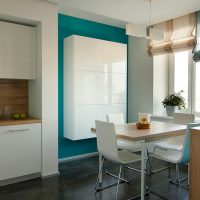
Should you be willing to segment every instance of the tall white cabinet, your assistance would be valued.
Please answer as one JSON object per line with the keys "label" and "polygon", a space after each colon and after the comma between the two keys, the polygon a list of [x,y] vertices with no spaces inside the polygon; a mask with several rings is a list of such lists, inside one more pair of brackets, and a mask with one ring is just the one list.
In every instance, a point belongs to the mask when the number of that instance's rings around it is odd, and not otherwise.
{"label": "tall white cabinet", "polygon": [[123,112],[126,120],[126,109],[127,87],[127,45],[119,43],[73,35],[64,39],[64,137],[73,140],[77,140],[95,137],[95,135],[90,132],[90,128],[95,126],[95,119],[106,120],[106,113]]}

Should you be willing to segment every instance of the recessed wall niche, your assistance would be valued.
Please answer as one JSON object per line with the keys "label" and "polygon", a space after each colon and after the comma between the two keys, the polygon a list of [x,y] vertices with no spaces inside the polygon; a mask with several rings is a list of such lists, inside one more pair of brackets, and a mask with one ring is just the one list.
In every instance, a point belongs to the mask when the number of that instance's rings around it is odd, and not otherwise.
{"label": "recessed wall niche", "polygon": [[26,80],[18,80],[4,79],[0,79],[0,112],[1,118],[5,118],[5,113],[7,108],[9,109],[9,113],[10,117],[15,113],[23,113],[27,115],[28,117],[28,81]]}

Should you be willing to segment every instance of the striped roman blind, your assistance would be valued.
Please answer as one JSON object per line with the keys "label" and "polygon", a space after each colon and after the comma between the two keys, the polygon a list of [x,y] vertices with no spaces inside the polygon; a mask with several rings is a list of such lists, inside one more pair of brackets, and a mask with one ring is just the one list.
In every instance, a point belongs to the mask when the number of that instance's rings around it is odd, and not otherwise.
{"label": "striped roman blind", "polygon": [[195,35],[194,37],[195,29],[195,15],[196,14],[193,13],[173,19],[152,26],[154,27],[154,28],[162,30],[164,33],[164,39],[161,41],[148,40],[147,46],[149,55],[154,55],[172,52],[184,50],[193,48],[195,43]]}
{"label": "striped roman blind", "polygon": [[193,50],[193,60],[196,62],[200,62],[200,11],[196,12],[196,44]]}

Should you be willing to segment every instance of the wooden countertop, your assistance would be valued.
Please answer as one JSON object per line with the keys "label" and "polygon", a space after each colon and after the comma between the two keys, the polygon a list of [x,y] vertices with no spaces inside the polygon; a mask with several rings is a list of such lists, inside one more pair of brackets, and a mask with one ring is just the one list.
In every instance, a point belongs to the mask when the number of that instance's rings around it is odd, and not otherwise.
{"label": "wooden countertop", "polygon": [[25,124],[41,123],[42,121],[42,120],[35,118],[29,117],[29,118],[14,120],[16,119],[0,119],[0,126],[14,125]]}

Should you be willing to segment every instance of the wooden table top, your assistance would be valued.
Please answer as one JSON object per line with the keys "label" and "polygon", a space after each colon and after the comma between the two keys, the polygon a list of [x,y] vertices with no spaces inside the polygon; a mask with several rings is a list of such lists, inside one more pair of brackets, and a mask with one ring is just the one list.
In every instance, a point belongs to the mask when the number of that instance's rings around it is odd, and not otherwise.
{"label": "wooden table top", "polygon": [[[179,136],[184,135],[186,134],[186,130],[187,126],[186,125],[182,125],[169,123],[159,122],[154,121],[152,122],[151,123],[151,128],[149,129],[137,129],[136,125],[135,123],[131,123],[119,125],[116,125],[117,138],[119,139],[123,139],[131,141],[137,141],[144,140],[147,142],[153,141],[161,139]],[[96,129],[95,128],[91,128],[91,132],[95,133],[96,131]]]}

